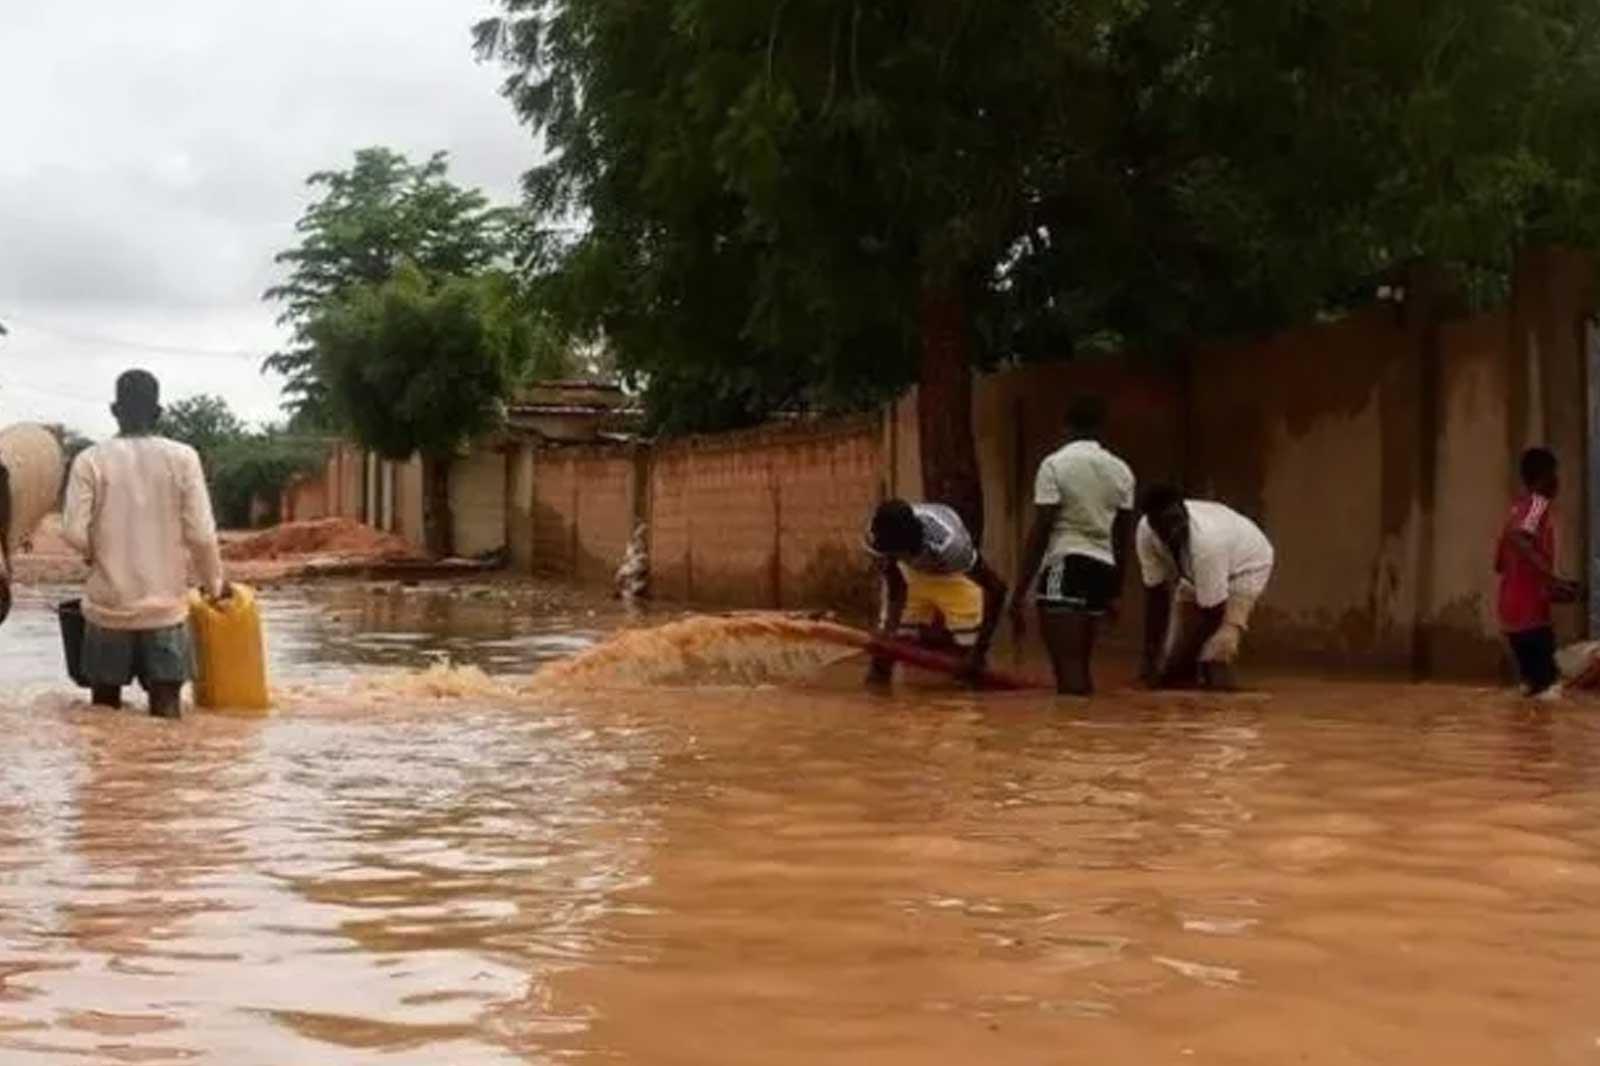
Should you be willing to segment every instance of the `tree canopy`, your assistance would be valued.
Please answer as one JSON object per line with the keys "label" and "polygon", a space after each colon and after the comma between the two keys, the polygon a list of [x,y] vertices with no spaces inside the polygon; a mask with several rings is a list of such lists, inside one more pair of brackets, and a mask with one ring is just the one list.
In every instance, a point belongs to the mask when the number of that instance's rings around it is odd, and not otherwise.
{"label": "tree canopy", "polygon": [[208,472],[212,469],[219,448],[246,435],[246,427],[223,398],[215,395],[195,395],[164,406],[157,428],[158,434],[189,445],[198,452]]}
{"label": "tree canopy", "polygon": [[318,370],[338,419],[353,428],[358,441],[389,459],[404,460],[417,453],[436,458],[452,457],[475,438],[499,427],[505,399],[527,363],[534,344],[533,332],[518,303],[514,284],[502,273],[434,281],[414,267],[403,266],[390,281],[354,289],[323,307],[306,329],[319,354]]}
{"label": "tree canopy", "polygon": [[420,453],[428,473],[428,499],[424,514],[429,549],[442,556],[452,552],[449,480],[451,463],[465,445],[501,426],[507,396],[541,356],[551,357],[536,321],[523,310],[515,284],[507,275],[491,272],[472,277],[433,278],[406,264],[388,282],[358,287],[325,304],[307,326],[307,335],[318,353],[317,376],[326,384],[331,411],[338,422],[351,428],[358,442],[389,459],[403,460]]}
{"label": "tree canopy", "polygon": [[267,358],[266,367],[287,376],[285,394],[299,424],[328,425],[328,395],[310,325],[324,308],[358,286],[380,284],[393,278],[403,263],[438,277],[469,276],[506,262],[512,251],[517,217],[514,211],[493,207],[480,191],[460,188],[449,180],[447,155],[438,153],[419,164],[388,148],[359,150],[350,169],[317,172],[307,182],[319,195],[297,223],[301,243],[277,255],[276,262],[288,268],[287,280],[267,291],[266,299],[282,304],[281,322],[293,328],[292,346]]}
{"label": "tree canopy", "polygon": [[[279,493],[295,476],[317,472],[326,460],[329,445],[323,438],[290,433],[280,426],[253,428],[237,416],[223,397],[203,394],[179,399],[165,407],[156,430],[162,435],[192,446],[201,456],[218,521],[228,527],[243,528],[251,524],[253,504],[258,497],[267,500],[274,515]],[[69,432],[61,438],[70,455],[91,443]]]}
{"label": "tree canopy", "polygon": [[512,67],[505,92],[551,153],[527,178],[530,208],[547,222],[543,279],[551,303],[576,330],[605,335],[666,428],[704,428],[751,419],[789,403],[865,403],[926,374],[926,296],[938,287],[959,301],[974,363],[1065,357],[1082,348],[1125,347],[1171,353],[1208,339],[1269,328],[1362,298],[1383,274],[1421,256],[1438,260],[1477,290],[1495,292],[1518,245],[1537,240],[1594,241],[1599,183],[1590,120],[1600,107],[1600,10],[1581,0],[1326,0],[1102,0],[1017,2],[790,0],[502,0],[503,16],[479,26],[479,47]]}

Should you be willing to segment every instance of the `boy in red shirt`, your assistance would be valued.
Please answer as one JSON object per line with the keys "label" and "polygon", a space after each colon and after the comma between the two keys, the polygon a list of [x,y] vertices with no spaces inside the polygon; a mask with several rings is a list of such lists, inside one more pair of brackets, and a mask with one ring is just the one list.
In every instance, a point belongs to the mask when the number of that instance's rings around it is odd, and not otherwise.
{"label": "boy in red shirt", "polygon": [[1496,570],[1499,575],[1498,619],[1515,658],[1526,695],[1548,699],[1560,698],[1559,672],[1556,663],[1556,639],[1552,625],[1551,604],[1576,602],[1582,591],[1578,583],[1559,577],[1555,571],[1556,543],[1553,503],[1559,491],[1558,462],[1553,452],[1543,447],[1526,450],[1521,459],[1521,475],[1525,490],[1513,504],[1497,546]]}

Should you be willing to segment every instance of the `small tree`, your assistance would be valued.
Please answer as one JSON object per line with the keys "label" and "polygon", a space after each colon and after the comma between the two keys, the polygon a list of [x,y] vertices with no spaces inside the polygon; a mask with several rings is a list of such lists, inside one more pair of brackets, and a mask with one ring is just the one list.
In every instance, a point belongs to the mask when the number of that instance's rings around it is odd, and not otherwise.
{"label": "small tree", "polygon": [[535,331],[519,309],[514,285],[500,273],[432,281],[418,268],[406,265],[387,283],[361,287],[328,304],[308,325],[307,335],[319,355],[318,376],[328,386],[331,409],[363,445],[397,462],[420,452],[427,470],[426,540],[429,550],[443,556],[452,552],[449,480],[451,463],[467,444],[502,424],[505,397],[527,363]]}
{"label": "small tree", "polygon": [[[216,456],[211,478],[213,501],[219,520],[228,527],[242,528],[251,524],[253,503],[258,497],[273,501],[293,479],[303,474],[313,474],[323,469],[327,460],[328,444],[324,439],[287,434],[274,426],[263,431],[242,436],[223,447]],[[277,514],[275,505],[272,509],[275,521]]]}
{"label": "small tree", "polygon": [[156,430],[162,435],[193,447],[199,454],[208,474],[213,471],[219,450],[246,436],[246,427],[223,398],[215,395],[198,395],[179,400],[165,407]]}
{"label": "small tree", "polygon": [[492,207],[482,192],[461,188],[448,180],[448,157],[440,152],[419,164],[388,148],[369,148],[356,152],[354,165],[345,170],[317,172],[307,182],[321,194],[297,222],[300,244],[277,255],[276,262],[290,270],[287,279],[264,295],[284,308],[279,321],[293,329],[293,345],[267,358],[265,369],[286,375],[285,393],[297,429],[325,427],[328,421],[328,383],[320,377],[321,363],[309,327],[327,304],[359,286],[380,284],[392,278],[401,264],[412,263],[425,272],[438,276],[475,274],[508,257],[513,239],[514,212]]}

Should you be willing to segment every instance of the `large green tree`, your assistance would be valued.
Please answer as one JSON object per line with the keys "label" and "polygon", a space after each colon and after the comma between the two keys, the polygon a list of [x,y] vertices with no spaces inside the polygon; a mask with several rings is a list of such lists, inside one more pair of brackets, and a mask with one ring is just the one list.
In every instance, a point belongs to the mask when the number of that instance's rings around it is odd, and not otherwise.
{"label": "large green tree", "polygon": [[1205,340],[1272,328],[1369,300],[1377,282],[1415,259],[1430,259],[1455,275],[1467,295],[1502,295],[1516,249],[1533,242],[1595,243],[1600,172],[1589,128],[1600,107],[1600,8],[1574,0],[1415,0],[1379,5],[1353,0],[1174,0],[1124,5],[1107,25],[1086,107],[1041,146],[1032,175],[1038,193],[1024,234],[1006,268],[1002,313],[1004,342],[1025,357],[1062,353],[1085,341],[1177,352]]}
{"label": "large green tree", "polygon": [[380,284],[392,278],[403,263],[440,277],[473,275],[503,262],[511,254],[517,214],[491,205],[481,192],[457,186],[449,180],[447,155],[439,153],[418,164],[385,147],[359,150],[350,169],[313,173],[307,184],[319,194],[296,225],[301,241],[275,258],[289,272],[285,281],[266,292],[266,298],[282,305],[280,321],[294,330],[292,346],[267,358],[266,368],[287,376],[285,393],[298,426],[328,426],[328,394],[310,325],[325,307],[357,286]]}
{"label": "large green tree", "polygon": [[479,26],[481,48],[508,58],[516,68],[507,90],[522,115],[545,139],[551,158],[528,176],[532,207],[546,218],[583,218],[588,228],[565,253],[560,276],[576,320],[609,336],[624,367],[643,374],[657,409],[682,405],[700,426],[756,418],[784,402],[864,400],[919,382],[925,482],[929,495],[952,502],[980,529],[982,510],[969,410],[976,308],[994,291],[994,271],[1018,235],[1030,194],[1029,170],[1049,127],[1068,111],[1093,42],[1095,2],[910,0],[865,5],[856,0],[679,0],[646,6],[609,0],[504,0],[508,16]]}
{"label": "large green tree", "polygon": [[349,290],[340,298],[326,303],[307,326],[307,336],[318,353],[317,375],[326,385],[335,418],[352,428],[358,442],[387,458],[401,460],[420,453],[425,463],[428,497],[424,515],[429,550],[447,556],[452,550],[449,480],[451,464],[468,444],[501,425],[506,395],[539,349],[537,331],[522,308],[514,283],[502,273],[434,280],[415,267],[403,266],[390,281]]}
{"label": "large green tree", "polygon": [[975,517],[979,505],[966,367],[1114,347],[1178,353],[1204,340],[1268,328],[1369,298],[1378,279],[1417,258],[1435,259],[1486,292],[1503,282],[1516,247],[1533,240],[1594,240],[1597,153],[1588,130],[1600,107],[1600,9],[1585,0],[1085,0],[882,0],[660,0],[501,0],[503,16],[479,25],[479,49],[511,64],[506,93],[551,153],[527,178],[531,208],[550,224],[542,252],[544,299],[580,332],[606,336],[664,428],[711,428],[755,419],[786,404],[857,403],[920,382],[926,489]]}

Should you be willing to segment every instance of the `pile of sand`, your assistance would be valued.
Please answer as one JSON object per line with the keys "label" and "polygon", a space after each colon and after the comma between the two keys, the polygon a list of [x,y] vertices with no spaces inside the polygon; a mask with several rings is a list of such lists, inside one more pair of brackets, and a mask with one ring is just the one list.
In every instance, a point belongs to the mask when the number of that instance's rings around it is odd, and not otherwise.
{"label": "pile of sand", "polygon": [[316,520],[286,523],[224,545],[222,554],[225,559],[236,562],[271,560],[287,557],[330,557],[376,561],[403,561],[423,559],[424,555],[402,537],[376,530],[346,518],[328,518]]}

